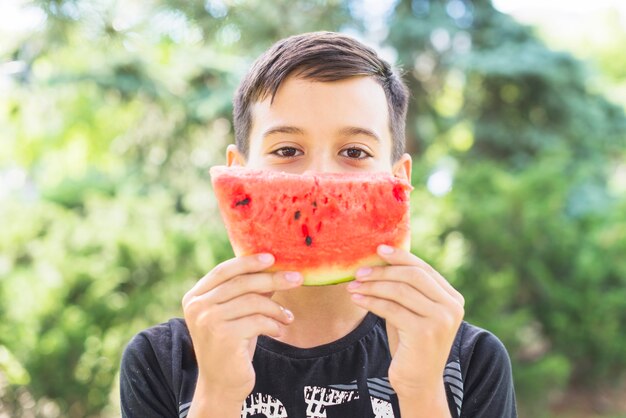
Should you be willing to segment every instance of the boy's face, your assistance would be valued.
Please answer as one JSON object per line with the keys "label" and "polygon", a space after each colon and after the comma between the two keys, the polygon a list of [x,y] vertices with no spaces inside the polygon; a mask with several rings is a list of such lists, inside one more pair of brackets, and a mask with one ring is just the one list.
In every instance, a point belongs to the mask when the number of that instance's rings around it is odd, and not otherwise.
{"label": "boy's face", "polygon": [[411,159],[407,153],[393,165],[391,161],[392,145],[387,101],[382,87],[370,77],[354,77],[334,82],[318,82],[290,76],[280,85],[272,104],[270,97],[251,106],[252,124],[249,140],[249,154],[247,160],[239,153],[234,145],[229,146],[227,153],[228,165],[244,165],[251,168],[265,169],[296,173],[302,173],[306,171],[325,172],[382,171],[391,172],[400,177],[410,179]]}

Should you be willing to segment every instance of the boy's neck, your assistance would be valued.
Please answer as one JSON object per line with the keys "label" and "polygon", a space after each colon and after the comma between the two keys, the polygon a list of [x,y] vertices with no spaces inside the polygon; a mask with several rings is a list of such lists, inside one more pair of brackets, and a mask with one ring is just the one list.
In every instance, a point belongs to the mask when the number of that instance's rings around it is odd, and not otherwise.
{"label": "boy's neck", "polygon": [[350,295],[345,288],[346,284],[318,287],[304,287],[282,292],[276,292],[272,299],[293,312],[295,318],[292,324],[286,327],[284,333],[278,340],[291,345],[302,348],[309,348],[333,342],[346,335],[357,327],[366,315],[367,311],[355,305],[350,299]]}

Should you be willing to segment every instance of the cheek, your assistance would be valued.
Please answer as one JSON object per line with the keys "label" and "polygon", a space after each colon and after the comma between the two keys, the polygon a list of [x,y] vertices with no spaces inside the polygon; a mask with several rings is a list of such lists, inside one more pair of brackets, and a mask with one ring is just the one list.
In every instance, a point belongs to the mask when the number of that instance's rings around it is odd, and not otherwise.
{"label": "cheek", "polygon": [[384,141],[380,146],[376,154],[376,158],[373,160],[373,164],[375,165],[378,170],[391,171],[393,166],[392,159],[392,150],[390,145],[388,141]]}
{"label": "cheek", "polygon": [[392,167],[391,163],[390,158],[382,158],[384,159],[379,159],[374,162],[373,165],[373,171],[381,171],[390,172],[392,171]]}

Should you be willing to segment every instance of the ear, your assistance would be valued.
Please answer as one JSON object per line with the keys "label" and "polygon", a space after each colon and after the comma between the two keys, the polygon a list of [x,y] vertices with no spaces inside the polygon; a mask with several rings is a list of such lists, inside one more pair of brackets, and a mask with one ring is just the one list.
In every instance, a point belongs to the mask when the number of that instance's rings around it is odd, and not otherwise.
{"label": "ear", "polygon": [[394,176],[405,179],[411,184],[412,160],[410,154],[404,153],[399,160],[394,163],[392,170]]}
{"label": "ear", "polygon": [[238,149],[235,144],[228,144],[226,152],[227,166],[244,166],[246,162],[244,157]]}

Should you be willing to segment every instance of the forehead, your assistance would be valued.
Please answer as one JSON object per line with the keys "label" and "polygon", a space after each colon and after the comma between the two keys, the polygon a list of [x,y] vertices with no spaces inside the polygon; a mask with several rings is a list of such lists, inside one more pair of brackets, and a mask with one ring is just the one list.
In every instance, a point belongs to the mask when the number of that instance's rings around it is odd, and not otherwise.
{"label": "forehead", "polygon": [[387,99],[381,85],[374,78],[365,76],[353,77],[337,81],[327,82],[315,81],[294,76],[290,76],[281,84],[273,98],[268,96],[252,105],[252,138],[258,130],[273,124],[283,124],[300,127],[306,130],[334,130],[352,126],[374,130],[382,136],[390,136]]}

